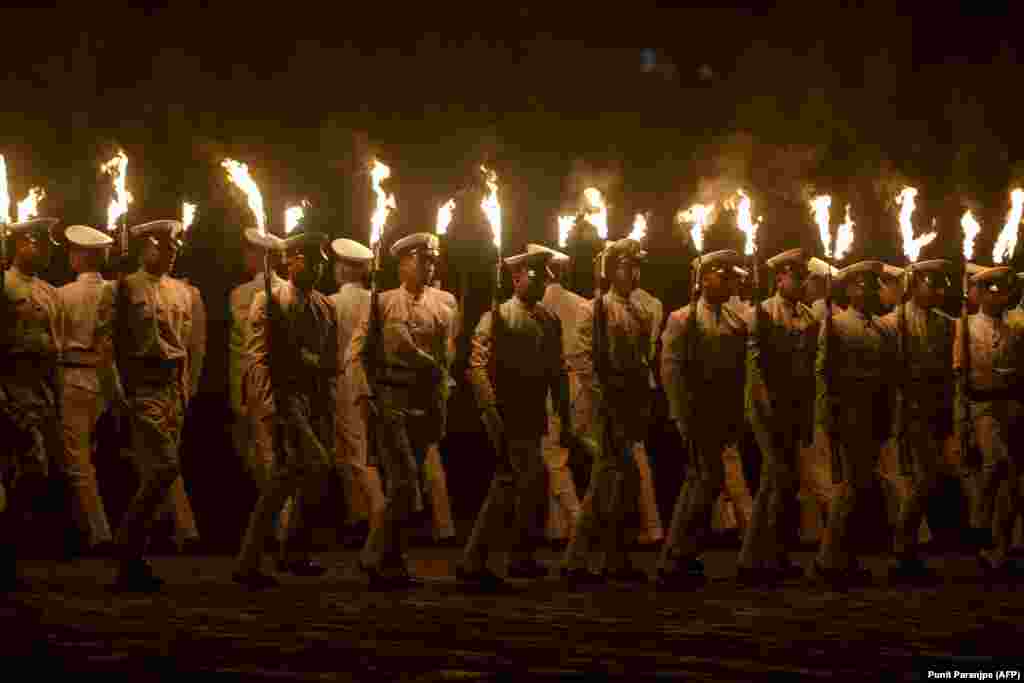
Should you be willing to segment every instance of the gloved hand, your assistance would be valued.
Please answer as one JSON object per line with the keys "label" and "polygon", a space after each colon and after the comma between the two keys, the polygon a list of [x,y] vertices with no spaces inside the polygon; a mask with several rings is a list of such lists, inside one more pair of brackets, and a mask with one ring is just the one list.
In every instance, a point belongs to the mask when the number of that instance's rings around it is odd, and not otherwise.
{"label": "gloved hand", "polygon": [[497,407],[492,405],[484,409],[482,416],[482,421],[490,439],[495,448],[500,448],[504,438],[504,424]]}

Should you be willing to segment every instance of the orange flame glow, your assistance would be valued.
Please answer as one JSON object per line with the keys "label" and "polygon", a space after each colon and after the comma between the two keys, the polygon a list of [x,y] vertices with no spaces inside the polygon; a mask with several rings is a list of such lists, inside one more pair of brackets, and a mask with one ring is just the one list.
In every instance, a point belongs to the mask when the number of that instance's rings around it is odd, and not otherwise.
{"label": "orange flame glow", "polygon": [[849,251],[852,246],[854,239],[854,228],[855,224],[852,220],[850,212],[851,206],[847,203],[844,222],[838,227],[835,246],[835,260],[839,261],[843,259]]}
{"label": "orange flame glow", "polygon": [[390,168],[378,160],[374,160],[371,175],[372,187],[376,197],[376,206],[371,218],[371,224],[370,247],[373,248],[382,237],[384,227],[391,211],[397,208],[394,194],[385,193],[381,186],[382,182],[391,176]]}
{"label": "orange flame glow", "polygon": [[447,234],[447,230],[453,219],[453,216],[456,205],[455,198],[449,200],[438,209],[436,225],[436,235],[443,235]]}
{"label": "orange flame glow", "polygon": [[194,222],[197,206],[196,204],[188,202],[183,202],[182,209],[182,222],[184,230],[188,230]]}
{"label": "orange flame glow", "polygon": [[496,173],[487,169],[484,165],[480,167],[485,176],[485,182],[488,189],[488,193],[482,201],[481,206],[492,228],[494,245],[500,250],[502,242],[502,210],[497,193],[498,189]]}
{"label": "orange flame glow", "polygon": [[832,201],[830,195],[819,195],[810,201],[811,210],[814,215],[814,220],[819,230],[819,236],[824,250],[825,258],[832,258],[832,243],[830,223],[830,209]]}
{"label": "orange flame glow", "polygon": [[11,222],[10,215],[10,198],[8,188],[7,170],[6,161],[3,155],[0,155],[0,222],[7,224]]}
{"label": "orange flame glow", "polygon": [[916,206],[917,189],[906,186],[896,198],[896,202],[901,208],[899,219],[904,252],[911,263],[915,263],[919,258],[921,249],[931,243],[937,236],[937,232],[931,232],[915,238],[913,231],[912,216]]}
{"label": "orange flame glow", "polygon": [[691,227],[690,236],[695,249],[700,253],[703,252],[704,235],[711,222],[715,207],[715,203],[709,204],[694,204],[687,210],[678,212],[676,218],[677,223],[686,222],[691,223]]}
{"label": "orange flame glow", "polygon": [[646,238],[647,230],[647,218],[645,213],[638,213],[635,218],[632,230],[628,236],[629,239],[639,242]]}
{"label": "orange flame glow", "polygon": [[967,261],[971,261],[974,257],[974,252],[975,240],[981,230],[981,227],[969,208],[962,217],[960,224],[964,232],[963,255]]}
{"label": "orange flame glow", "polygon": [[737,189],[737,196],[727,204],[727,208],[735,209],[737,226],[746,236],[745,249],[745,255],[749,256],[753,255],[757,241],[757,233],[761,220],[761,216],[755,221],[752,215],[752,202],[748,195],[741,189]]}
{"label": "orange flame glow", "polygon": [[608,209],[602,194],[597,188],[592,187],[584,190],[584,195],[590,207],[584,216],[585,220],[595,228],[600,239],[607,240],[608,232]]}
{"label": "orange flame glow", "polygon": [[260,233],[266,236],[266,218],[263,200],[260,190],[250,174],[247,165],[231,159],[225,159],[221,164],[227,171],[229,180],[241,190],[246,197],[248,205],[254,216]]}
{"label": "orange flame glow", "polygon": [[576,219],[576,215],[562,215],[557,217],[558,225],[558,244],[560,248],[565,248],[567,245],[569,235],[575,223]]}
{"label": "orange flame glow", "polygon": [[19,222],[25,221],[38,216],[38,205],[45,197],[45,193],[43,189],[39,187],[32,187],[29,191],[25,199],[17,203],[17,213]]}
{"label": "orange flame glow", "polygon": [[304,207],[305,201],[303,204],[287,207],[285,211],[285,234],[288,235],[300,224],[304,217]]}
{"label": "orange flame glow", "polygon": [[117,155],[101,166],[101,172],[111,176],[113,184],[113,197],[108,207],[108,230],[112,232],[116,230],[118,220],[127,213],[129,204],[133,201],[133,195],[126,190],[126,183],[128,159],[123,151],[119,151]]}
{"label": "orange flame glow", "polygon": [[1011,208],[1008,213],[1005,225],[997,240],[993,253],[993,259],[996,264],[1004,263],[1014,256],[1018,237],[1018,230],[1024,210],[1024,189],[1016,188],[1011,194]]}

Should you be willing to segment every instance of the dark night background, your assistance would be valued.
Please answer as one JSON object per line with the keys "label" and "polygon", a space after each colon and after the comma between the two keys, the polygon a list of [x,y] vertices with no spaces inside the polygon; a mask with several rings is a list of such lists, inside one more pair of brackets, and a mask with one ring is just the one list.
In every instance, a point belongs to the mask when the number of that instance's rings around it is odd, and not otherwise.
{"label": "dark night background", "polygon": [[[397,203],[385,242],[416,230],[433,230],[436,206],[462,191],[443,272],[445,289],[467,294],[467,326],[488,303],[492,256],[479,203],[477,167],[485,161],[498,172],[508,254],[530,241],[554,242],[557,214],[578,209],[583,187],[597,185],[610,202],[610,237],[625,236],[636,211],[652,211],[643,286],[664,300],[666,313],[685,303],[688,282],[680,267],[693,256],[687,236],[671,222],[679,207],[723,197],[742,185],[753,198],[765,257],[799,244],[820,249],[805,201],[809,190],[833,194],[833,226],[851,202],[857,233],[850,261],[872,256],[903,264],[894,196],[905,183],[918,188],[917,232],[935,224],[941,235],[920,258],[958,257],[961,213],[970,205],[984,227],[976,251],[985,264],[1009,208],[1009,189],[1024,178],[1015,20],[1004,3],[934,7],[910,17],[883,6],[788,10],[656,9],[621,4],[538,10],[478,3],[448,14],[396,5],[383,15],[344,11],[318,16],[302,7],[178,3],[172,8],[107,11],[84,5],[64,10],[4,10],[4,110],[0,115],[0,152],[6,156],[13,197],[21,198],[32,184],[45,186],[41,214],[102,227],[111,194],[98,166],[122,146],[129,158],[130,222],[178,216],[182,199],[199,203],[199,213],[178,271],[200,285],[210,316],[207,367],[190,426],[184,461],[202,532],[210,531],[220,484],[237,475],[226,434],[226,296],[243,279],[238,236],[252,220],[242,197],[227,185],[219,160],[229,156],[248,163],[263,192],[273,231],[280,231],[285,205],[309,199],[308,222],[332,234],[367,241],[373,199],[364,165],[375,155],[390,166]],[[455,503],[472,514],[482,494],[448,466]],[[707,237],[707,249],[740,245],[727,213]],[[467,408],[451,430],[476,433],[475,415]],[[573,286],[583,294],[591,288],[585,259]],[[70,278],[61,256],[49,276],[56,285]],[[246,510],[223,531],[234,543]],[[578,241],[569,249],[586,256],[592,247]]]}

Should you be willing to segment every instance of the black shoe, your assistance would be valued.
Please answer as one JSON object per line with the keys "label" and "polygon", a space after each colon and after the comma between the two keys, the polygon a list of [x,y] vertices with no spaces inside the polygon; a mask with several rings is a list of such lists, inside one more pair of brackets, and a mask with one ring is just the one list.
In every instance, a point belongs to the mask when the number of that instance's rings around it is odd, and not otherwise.
{"label": "black shoe", "polygon": [[250,570],[245,572],[236,571],[232,575],[232,580],[237,583],[251,590],[261,590],[280,587],[280,583],[275,577],[258,570]]}
{"label": "black shoe", "polygon": [[549,540],[547,544],[550,550],[557,553],[564,552],[567,548],[569,544],[569,540],[566,538],[560,538],[558,539],[553,539]]}
{"label": "black shoe", "polygon": [[772,585],[778,582],[780,578],[778,573],[774,570],[766,568],[756,567],[745,567],[739,566],[737,569],[736,580],[737,584],[748,587],[762,587]]}
{"label": "black shoe", "polygon": [[157,592],[162,588],[164,581],[155,575],[151,566],[144,559],[122,563],[113,587],[114,591],[123,592],[152,593]]}
{"label": "black shoe", "polygon": [[785,562],[779,567],[772,570],[776,577],[776,580],[781,582],[799,580],[805,576],[806,572],[801,566],[791,562]]}
{"label": "black shoe", "polygon": [[549,573],[548,568],[535,560],[526,560],[512,563],[508,566],[507,573],[508,578],[519,579],[539,579],[546,578]]}
{"label": "black shoe", "polygon": [[1008,581],[1017,581],[1024,580],[1024,566],[1020,562],[1008,559],[998,565],[994,565],[988,558],[979,553],[976,557],[985,578],[989,580]]}
{"label": "black shoe", "polygon": [[939,578],[937,572],[927,567],[923,561],[919,560],[902,560],[890,568],[889,573],[890,580],[897,583],[918,584],[927,584],[937,582]]}
{"label": "black shoe", "polygon": [[116,547],[113,541],[103,541],[90,547],[86,553],[86,557],[111,559],[115,557],[114,552]]}
{"label": "black shoe", "polygon": [[692,569],[679,569],[672,571],[667,571],[659,568],[656,583],[657,588],[663,590],[682,590],[687,591],[696,589],[701,587],[707,582],[706,577],[703,572],[703,564],[701,563],[699,570],[696,566]]}
{"label": "black shoe", "polygon": [[592,572],[586,569],[565,569],[563,568],[560,573],[562,578],[566,580],[570,590],[575,591],[583,588],[600,586],[606,583],[604,575]]}
{"label": "black shoe", "polygon": [[455,574],[458,581],[466,586],[488,591],[494,591],[503,588],[506,581],[486,568],[471,572],[457,566]]}
{"label": "black shoe", "polygon": [[278,560],[277,565],[278,571],[282,573],[289,573],[296,576],[307,577],[318,577],[324,575],[328,570],[317,562],[312,560],[300,560],[288,562],[282,560]]}
{"label": "black shoe", "polygon": [[456,535],[448,536],[434,539],[433,544],[437,547],[456,547],[460,545],[459,541]]}
{"label": "black shoe", "polygon": [[406,590],[418,587],[423,585],[422,581],[410,575],[407,570],[403,570],[395,574],[382,574],[379,570],[367,567],[360,562],[359,566],[362,571],[368,575],[369,583],[369,590],[376,591]]}
{"label": "black shoe", "polygon": [[153,556],[166,556],[178,554],[179,550],[178,546],[175,540],[170,537],[165,536],[151,537],[151,539],[146,549],[147,554]]}
{"label": "black shoe", "polygon": [[606,576],[609,580],[622,583],[643,584],[649,583],[649,577],[647,573],[633,566],[629,566],[619,569],[607,572]]}
{"label": "black shoe", "polygon": [[824,567],[815,559],[810,570],[807,575],[809,579],[816,582],[823,583],[832,588],[841,590],[849,587],[849,575],[844,571],[840,569]]}
{"label": "black shoe", "polygon": [[205,548],[201,539],[197,537],[184,539],[179,548],[179,554],[192,556],[205,554]]}

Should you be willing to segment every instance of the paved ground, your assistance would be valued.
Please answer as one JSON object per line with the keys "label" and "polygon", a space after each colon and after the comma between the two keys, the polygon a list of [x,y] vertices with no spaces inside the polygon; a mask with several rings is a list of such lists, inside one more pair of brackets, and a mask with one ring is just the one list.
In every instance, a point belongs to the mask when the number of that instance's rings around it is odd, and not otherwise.
{"label": "paved ground", "polygon": [[[774,591],[739,589],[732,581],[734,552],[718,551],[709,557],[709,573],[717,578],[702,593],[666,593],[617,585],[582,594],[567,593],[558,579],[516,585],[514,594],[496,596],[460,593],[451,577],[458,550],[426,548],[413,551],[415,571],[431,579],[425,588],[402,594],[369,593],[356,569],[355,553],[331,553],[321,557],[332,570],[322,579],[289,579],[280,590],[251,595],[230,582],[230,557],[163,557],[153,561],[170,585],[159,597],[115,597],[101,586],[113,579],[112,569],[97,559],[67,564],[28,561],[23,569],[31,590],[0,600],[1,655],[7,672],[17,662],[33,665],[41,676],[56,671],[92,672],[109,682],[117,671],[134,681],[218,672],[218,678],[302,680],[643,680],[658,672],[697,680],[750,680],[778,674],[798,674],[801,678],[914,679],[916,656],[1012,655],[1020,650],[1019,623],[1024,614],[1024,594],[1006,585],[984,585],[970,557],[948,557],[943,566],[949,578],[942,587],[910,590],[879,586],[843,594],[796,582]],[[637,553],[636,563],[653,569],[654,553]],[[885,562],[880,558],[868,562],[880,575]]]}

